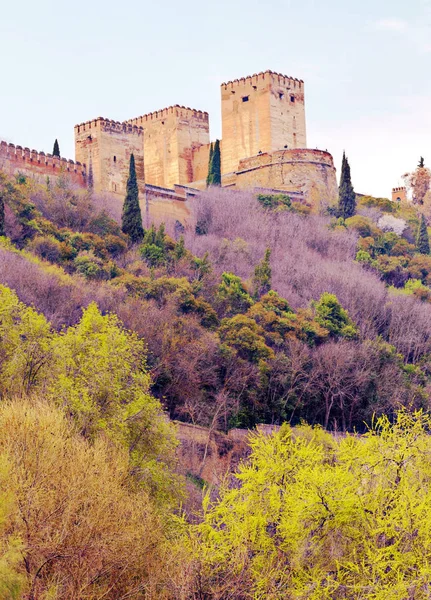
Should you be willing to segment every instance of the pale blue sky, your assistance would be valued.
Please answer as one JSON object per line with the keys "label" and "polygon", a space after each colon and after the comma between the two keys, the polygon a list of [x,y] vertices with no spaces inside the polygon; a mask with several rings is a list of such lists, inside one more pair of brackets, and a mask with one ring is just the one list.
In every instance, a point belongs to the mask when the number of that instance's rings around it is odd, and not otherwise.
{"label": "pale blue sky", "polygon": [[344,147],[349,156],[355,188],[362,193],[387,195],[406,170],[414,168],[421,154],[431,166],[431,0],[364,0],[360,1],[324,0],[221,0],[202,2],[196,0],[153,2],[135,0],[54,2],[43,0],[8,1],[2,8],[0,22],[1,89],[0,100],[0,139],[51,153],[54,138],[58,137],[63,157],[74,158],[73,125],[100,115],[120,121],[177,103],[210,112],[211,138],[220,136],[220,82],[268,69],[306,80],[308,146],[332,151],[338,169]]}

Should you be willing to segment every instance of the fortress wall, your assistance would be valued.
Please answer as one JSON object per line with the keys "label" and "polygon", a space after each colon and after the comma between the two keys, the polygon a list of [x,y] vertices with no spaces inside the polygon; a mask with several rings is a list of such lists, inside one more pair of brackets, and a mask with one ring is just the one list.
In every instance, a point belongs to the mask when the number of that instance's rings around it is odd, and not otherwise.
{"label": "fortress wall", "polygon": [[289,148],[306,146],[304,94],[304,81],[269,71],[221,84],[223,154],[222,159],[222,175],[236,171],[240,160],[258,154],[283,149],[286,144]]}
{"label": "fortress wall", "polygon": [[0,169],[11,176],[20,173],[40,183],[46,183],[47,179],[55,180],[61,176],[65,176],[74,184],[81,187],[86,187],[86,169],[84,164],[63,158],[53,157],[52,155],[7,143],[4,141],[0,141]]}
{"label": "fortress wall", "polygon": [[75,126],[75,147],[76,157],[87,164],[87,172],[92,167],[94,186],[95,192],[108,192],[118,194],[124,197],[129,170],[130,154],[134,154],[139,189],[143,190],[145,181],[144,164],[144,133],[142,128],[100,118]]}
{"label": "fortress wall", "polygon": [[172,187],[176,184],[186,184],[193,181],[193,152],[202,145],[209,144],[209,126],[208,113],[176,105],[131,120],[126,122],[143,128],[145,135],[145,176],[147,183],[158,186]]}
{"label": "fortress wall", "polygon": [[336,172],[331,154],[323,151],[304,149],[296,149],[262,154],[241,160],[236,175],[235,187],[241,189],[254,187],[273,188],[289,191],[302,192],[308,203],[317,208],[336,203],[338,195],[338,189],[336,177]]}
{"label": "fortress wall", "polygon": [[151,185],[146,187],[145,195],[140,200],[143,222],[145,228],[149,227],[152,222],[158,225],[163,223],[179,221],[184,225],[190,218],[191,213],[188,201],[185,199],[180,199],[179,195],[172,190],[163,190],[162,188],[154,189]]}
{"label": "fortress wall", "polygon": [[193,149],[193,154],[192,158],[193,164],[193,181],[201,181],[205,182],[208,174],[208,167],[209,159],[210,143],[208,143]]}

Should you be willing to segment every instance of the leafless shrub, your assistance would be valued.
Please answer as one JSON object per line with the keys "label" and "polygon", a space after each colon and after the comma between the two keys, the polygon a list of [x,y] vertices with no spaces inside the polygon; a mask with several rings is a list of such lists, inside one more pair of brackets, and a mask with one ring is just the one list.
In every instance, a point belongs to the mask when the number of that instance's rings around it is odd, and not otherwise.
{"label": "leafless shrub", "polygon": [[329,219],[321,216],[302,216],[289,212],[274,213],[262,209],[251,192],[237,192],[220,189],[212,189],[193,201],[194,222],[205,221],[208,231],[206,235],[197,235],[193,226],[188,227],[185,234],[187,247],[200,257],[207,251],[213,262],[216,272],[232,271],[247,280],[251,277],[254,267],[263,256],[266,247],[271,247],[272,287],[290,302],[294,308],[305,307],[325,292],[334,293],[360,328],[364,337],[373,338],[381,336],[394,345],[410,362],[430,352],[431,336],[431,306],[406,297],[393,298],[377,275],[353,261],[356,253],[357,235],[351,232],[332,231],[329,227]]}

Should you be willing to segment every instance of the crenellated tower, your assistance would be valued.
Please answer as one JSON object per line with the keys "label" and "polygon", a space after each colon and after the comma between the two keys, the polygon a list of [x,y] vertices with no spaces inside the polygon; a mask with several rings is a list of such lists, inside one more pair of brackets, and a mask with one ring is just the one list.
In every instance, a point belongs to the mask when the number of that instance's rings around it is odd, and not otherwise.
{"label": "crenellated tower", "polygon": [[76,160],[86,165],[88,170],[92,175],[95,192],[107,192],[125,195],[126,186],[129,169],[130,155],[134,153],[139,188],[143,191],[145,182],[144,163],[144,133],[142,128],[126,123],[121,123],[100,117],[75,126],[75,150]]}
{"label": "crenellated tower", "polygon": [[269,153],[285,149],[306,148],[306,125],[305,118],[304,81],[269,71],[221,84],[222,124],[222,175],[237,171],[240,160],[263,153]]}
{"label": "crenellated tower", "polygon": [[127,123],[143,129],[145,137],[145,178],[146,182],[153,185],[171,188],[176,184],[184,185],[191,182],[195,179],[194,158],[194,152],[201,147],[209,144],[209,122],[208,113],[182,106],[175,105],[127,121]]}

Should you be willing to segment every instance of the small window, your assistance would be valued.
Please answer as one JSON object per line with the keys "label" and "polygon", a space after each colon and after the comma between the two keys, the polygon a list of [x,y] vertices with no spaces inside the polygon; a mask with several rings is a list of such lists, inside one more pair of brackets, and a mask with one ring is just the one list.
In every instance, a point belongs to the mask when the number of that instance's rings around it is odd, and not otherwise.
{"label": "small window", "polygon": [[116,163],[116,159],[117,160],[115,155],[113,158],[113,162]]}
{"label": "small window", "polygon": [[280,92],[279,94],[279,98],[280,100],[284,99],[284,93]]}
{"label": "small window", "polygon": [[257,86],[255,85],[252,86],[254,90],[257,90]]}
{"label": "small window", "polygon": [[295,101],[295,96],[293,95],[290,96],[290,100],[293,104]]}
{"label": "small window", "polygon": [[242,97],[242,102],[248,102],[249,100],[249,96],[246,96]]}
{"label": "small window", "polygon": [[117,191],[117,187],[115,183],[112,183],[112,188],[113,192],[116,192]]}

